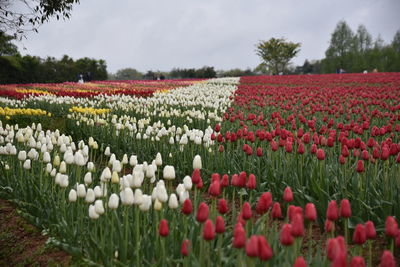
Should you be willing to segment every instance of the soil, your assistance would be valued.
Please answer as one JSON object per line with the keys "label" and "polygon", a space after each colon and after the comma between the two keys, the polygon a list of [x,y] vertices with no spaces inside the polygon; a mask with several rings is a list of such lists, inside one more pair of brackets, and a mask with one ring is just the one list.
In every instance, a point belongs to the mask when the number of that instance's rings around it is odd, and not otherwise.
{"label": "soil", "polygon": [[17,208],[7,201],[0,199],[0,266],[68,266],[71,260],[71,256],[57,248],[46,245],[48,237],[43,235],[40,230],[30,224],[18,214]]}

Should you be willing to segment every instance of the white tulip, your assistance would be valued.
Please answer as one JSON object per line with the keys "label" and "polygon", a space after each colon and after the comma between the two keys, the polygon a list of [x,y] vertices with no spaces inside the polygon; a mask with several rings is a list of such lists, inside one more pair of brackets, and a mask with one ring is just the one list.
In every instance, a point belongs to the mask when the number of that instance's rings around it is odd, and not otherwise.
{"label": "white tulip", "polygon": [[84,184],[79,184],[77,187],[77,196],[80,198],[85,198],[86,196],[86,189]]}
{"label": "white tulip", "polygon": [[136,189],[134,195],[134,204],[136,205],[140,205],[142,203],[143,199],[143,194],[141,190],[140,189]]}
{"label": "white tulip", "polygon": [[173,193],[172,193],[169,198],[168,205],[170,209],[175,209],[179,207],[178,200],[177,201],[177,196]]}
{"label": "white tulip", "polygon": [[97,185],[94,189],[95,197],[98,198],[102,197],[103,194],[102,191],[101,187]]}
{"label": "white tulip", "polygon": [[117,194],[113,193],[110,197],[109,199],[108,206],[110,209],[115,210],[118,208],[119,204],[119,198]]}
{"label": "white tulip", "polygon": [[104,211],[103,201],[101,200],[96,200],[95,203],[95,212],[100,215],[104,214],[105,210]]}
{"label": "white tulip", "polygon": [[68,187],[69,183],[69,180],[68,175],[62,174],[60,176],[60,186],[61,188],[65,188]]}
{"label": "white tulip", "polygon": [[59,166],[60,164],[60,159],[59,155],[56,155],[53,160],[53,166]]}
{"label": "white tulip", "polygon": [[168,196],[167,191],[165,187],[166,186],[157,186],[157,198],[160,202],[164,203],[168,200]]}
{"label": "white tulip", "polygon": [[43,155],[43,161],[44,163],[48,163],[51,162],[51,158],[49,152],[47,151],[45,151]]}
{"label": "white tulip", "polygon": [[74,156],[74,163],[79,166],[85,166],[86,163],[83,155],[80,151],[77,151]]}
{"label": "white tulip", "polygon": [[91,172],[87,172],[84,177],[84,182],[87,186],[88,185],[92,183],[92,174]]}
{"label": "white tulip", "polygon": [[192,185],[192,180],[190,176],[185,176],[183,180],[183,183],[186,190],[190,191],[192,189],[193,183]]}
{"label": "white tulip", "polygon": [[105,156],[110,156],[111,155],[110,148],[107,146],[104,153]]}
{"label": "white tulip", "polygon": [[98,219],[100,215],[97,213],[96,212],[95,207],[94,205],[90,205],[89,208],[89,217],[92,219]]}
{"label": "white tulip", "polygon": [[143,195],[143,199],[140,205],[139,204],[139,209],[142,211],[148,211],[150,209],[152,202],[151,196],[145,195]]}
{"label": "white tulip", "polygon": [[63,161],[60,163],[59,172],[62,174],[66,173],[67,168],[66,165],[65,161]]}
{"label": "white tulip", "polygon": [[51,172],[53,168],[51,163],[47,163],[46,167],[46,171],[47,173],[51,173]]}
{"label": "white tulip", "polygon": [[18,159],[21,161],[25,161],[27,157],[27,155],[26,151],[21,150],[18,154]]}
{"label": "white tulip", "polygon": [[162,164],[162,157],[160,153],[157,153],[155,160],[155,163],[159,168]]}
{"label": "white tulip", "polygon": [[24,162],[23,167],[23,168],[28,170],[31,169],[31,161],[32,160],[28,159]]}
{"label": "white tulip", "polygon": [[130,159],[129,160],[129,164],[133,167],[137,165],[138,163],[137,156],[135,155],[131,155]]}
{"label": "white tulip", "polygon": [[107,166],[102,172],[101,177],[100,175],[100,180],[103,181],[108,181],[112,178],[112,174],[110,169]]}
{"label": "white tulip", "polygon": [[112,170],[118,172],[118,173],[121,172],[122,168],[121,162],[118,160],[114,160],[112,164]]}
{"label": "white tulip", "polygon": [[159,211],[163,210],[162,209],[162,204],[157,198],[154,203],[154,210]]}
{"label": "white tulip", "polygon": [[171,180],[175,179],[175,171],[174,166],[166,165],[163,170],[163,178],[166,180]]}
{"label": "white tulip", "polygon": [[123,205],[133,205],[134,201],[134,194],[131,188],[129,186],[122,191],[121,192],[121,201]]}
{"label": "white tulip", "polygon": [[193,160],[193,169],[202,169],[202,163],[200,155],[196,155]]}
{"label": "white tulip", "polygon": [[73,189],[71,189],[69,193],[68,200],[69,198],[69,202],[76,202],[77,198],[77,192]]}
{"label": "white tulip", "polygon": [[88,188],[87,192],[86,193],[85,202],[88,203],[93,203],[95,200],[95,194],[93,190],[94,189]]}
{"label": "white tulip", "polygon": [[87,165],[87,170],[90,172],[94,172],[95,171],[95,167],[93,162],[88,162]]}

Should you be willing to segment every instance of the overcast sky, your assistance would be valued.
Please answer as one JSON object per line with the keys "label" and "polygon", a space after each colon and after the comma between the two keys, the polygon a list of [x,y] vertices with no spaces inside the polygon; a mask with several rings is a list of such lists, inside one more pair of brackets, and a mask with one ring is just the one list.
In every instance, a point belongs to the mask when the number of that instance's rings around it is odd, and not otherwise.
{"label": "overcast sky", "polygon": [[39,33],[30,33],[20,46],[22,53],[44,57],[51,56],[58,58],[65,54],[74,58],[87,57],[106,60],[109,72],[114,72],[122,68],[131,67],[141,71],[154,70],[168,71],[174,67],[192,67],[213,66],[217,69],[222,69],[256,67],[261,61],[255,53],[255,44],[260,40],[267,40],[272,37],[284,37],[291,41],[302,43],[301,52],[292,62],[299,65],[306,59],[319,59],[323,57],[332,33],[338,21],[344,19],[355,32],[358,24],[364,24],[374,37],[380,34],[385,42],[390,42],[400,26],[400,0],[280,0],[158,0],[82,0],[79,5],[74,6],[71,19],[64,21],[53,20],[39,28]]}

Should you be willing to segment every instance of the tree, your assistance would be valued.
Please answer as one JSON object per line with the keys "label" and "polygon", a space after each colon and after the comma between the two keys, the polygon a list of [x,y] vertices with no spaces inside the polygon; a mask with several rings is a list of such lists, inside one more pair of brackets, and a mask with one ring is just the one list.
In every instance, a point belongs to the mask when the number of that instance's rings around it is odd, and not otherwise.
{"label": "tree", "polygon": [[56,17],[58,21],[60,18],[67,19],[70,17],[73,5],[80,2],[77,0],[0,0],[0,31],[11,33],[14,37],[22,38],[27,31],[36,31],[39,26],[50,19],[52,17]]}
{"label": "tree", "polygon": [[400,53],[400,30],[398,30],[395,34],[391,44],[394,49],[397,53]]}
{"label": "tree", "polygon": [[356,51],[363,53],[370,49],[372,45],[372,37],[370,33],[368,31],[365,26],[361,24],[358,28],[356,34],[354,38],[355,46]]}
{"label": "tree", "polygon": [[15,39],[14,37],[8,35],[1,31],[0,32],[0,56],[8,55],[9,56],[18,54],[18,49],[16,45],[11,42],[11,41]]}
{"label": "tree", "polygon": [[117,80],[137,80],[142,79],[143,75],[143,74],[135,69],[131,68],[126,68],[118,70],[114,76],[114,79]]}
{"label": "tree", "polygon": [[256,46],[256,52],[261,58],[264,62],[265,65],[273,74],[277,74],[286,70],[290,60],[294,57],[299,53],[301,44],[299,43],[288,42],[283,38],[272,38],[267,41],[260,41]]}

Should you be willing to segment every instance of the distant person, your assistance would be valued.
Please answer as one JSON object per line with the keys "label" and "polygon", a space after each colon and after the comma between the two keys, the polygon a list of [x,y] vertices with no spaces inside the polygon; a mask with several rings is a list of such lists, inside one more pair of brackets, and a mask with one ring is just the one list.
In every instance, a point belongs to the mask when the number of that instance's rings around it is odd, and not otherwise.
{"label": "distant person", "polygon": [[374,73],[378,73],[378,69],[376,68],[374,68],[372,72]]}
{"label": "distant person", "polygon": [[78,83],[83,84],[84,82],[83,75],[81,74],[79,74],[79,78]]}
{"label": "distant person", "polygon": [[91,72],[87,72],[85,76],[85,81],[90,82],[92,79]]}
{"label": "distant person", "polygon": [[365,70],[364,69],[363,74],[367,74],[368,72],[369,71]]}

